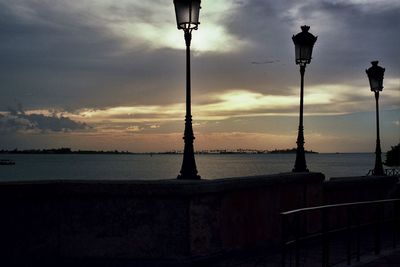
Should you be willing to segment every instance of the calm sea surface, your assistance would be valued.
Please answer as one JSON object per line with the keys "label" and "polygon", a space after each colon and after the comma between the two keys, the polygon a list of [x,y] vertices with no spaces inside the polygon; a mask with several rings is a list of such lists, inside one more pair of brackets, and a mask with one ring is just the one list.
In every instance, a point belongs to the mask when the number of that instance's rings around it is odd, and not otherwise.
{"label": "calm sea surface", "polygon": [[[176,178],[181,166],[182,155],[60,155],[0,155],[1,158],[14,160],[17,165],[9,166],[0,165],[0,181],[13,181],[59,179],[82,179],[86,180],[103,179],[119,180],[128,179],[138,179],[147,180]],[[231,177],[271,174],[291,171],[295,158],[295,154],[237,154],[233,155],[196,155],[197,168],[202,178],[213,179]],[[374,153],[355,153],[353,154],[306,154],[307,164],[310,171],[323,172],[327,178],[333,177],[365,175],[374,165]]]}

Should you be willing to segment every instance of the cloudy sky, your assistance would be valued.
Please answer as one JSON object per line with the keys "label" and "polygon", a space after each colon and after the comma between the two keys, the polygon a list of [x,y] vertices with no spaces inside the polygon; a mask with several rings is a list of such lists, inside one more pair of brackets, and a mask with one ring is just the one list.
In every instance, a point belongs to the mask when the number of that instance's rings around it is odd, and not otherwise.
{"label": "cloudy sky", "polygon": [[[318,36],[311,64],[306,68],[305,87],[305,134],[306,148],[322,152],[369,152],[375,149],[375,105],[365,72],[372,60],[379,60],[381,66],[386,68],[383,92],[380,98],[382,147],[384,152],[400,140],[400,4],[399,0],[306,0],[302,1],[248,0],[203,0],[198,31],[193,32],[192,69],[192,88],[195,149],[231,149],[240,148],[269,149],[294,147],[297,134],[299,98],[299,69],[294,62],[294,48],[291,38],[305,24],[311,26],[310,32]],[[112,149],[136,151],[161,151],[183,149],[185,85],[185,45],[182,32],[177,30],[172,0],[141,1],[137,0],[82,0],[78,1],[58,0],[0,0],[0,149],[14,149],[68,147],[75,149]]]}

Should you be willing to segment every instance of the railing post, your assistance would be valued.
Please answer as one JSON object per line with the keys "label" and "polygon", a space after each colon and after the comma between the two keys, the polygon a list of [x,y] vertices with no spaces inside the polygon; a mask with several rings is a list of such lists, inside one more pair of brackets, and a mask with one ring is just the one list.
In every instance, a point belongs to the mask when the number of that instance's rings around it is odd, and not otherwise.
{"label": "railing post", "polygon": [[382,203],[377,203],[376,209],[376,213],[375,232],[375,242],[374,249],[375,255],[376,255],[380,254],[381,248],[381,221]]}
{"label": "railing post", "polygon": [[281,266],[284,267],[285,267],[286,261],[286,245],[287,239],[286,234],[287,236],[286,229],[286,216],[285,214],[281,214],[282,218],[282,223],[281,227],[282,235],[282,251]]}
{"label": "railing post", "polygon": [[396,215],[396,202],[393,202],[392,209],[392,217],[390,221],[391,223],[393,233],[392,240],[392,248],[395,249],[396,245],[396,219],[395,221]]}
{"label": "railing post", "polygon": [[399,226],[400,220],[399,220],[400,204],[398,200],[394,202],[393,213],[393,224],[394,228],[393,239],[393,248],[396,248],[397,246],[399,231]]}
{"label": "railing post", "polygon": [[351,222],[352,224],[351,215],[351,210],[352,212],[351,206],[347,206],[347,242],[347,264],[350,265],[351,263],[351,247],[352,237],[352,233],[351,229],[352,227]]}
{"label": "railing post", "polygon": [[300,266],[300,229],[300,212],[297,212],[295,215],[296,224],[295,235],[295,266],[298,267]]}
{"label": "railing post", "polygon": [[322,248],[323,252],[322,262],[322,267],[326,267],[329,266],[329,229],[328,214],[328,210],[327,208],[323,208],[322,211]]}
{"label": "railing post", "polygon": [[360,223],[361,217],[361,213],[360,208],[364,206],[361,205],[357,205],[356,221],[357,233],[356,250],[356,258],[358,263],[360,260],[360,255],[361,231],[361,221]]}

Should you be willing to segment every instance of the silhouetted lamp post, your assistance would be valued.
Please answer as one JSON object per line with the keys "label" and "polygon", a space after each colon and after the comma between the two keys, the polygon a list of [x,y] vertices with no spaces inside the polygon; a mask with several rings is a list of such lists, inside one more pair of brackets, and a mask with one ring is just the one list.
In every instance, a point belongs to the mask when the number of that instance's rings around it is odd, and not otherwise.
{"label": "silhouetted lamp post", "polygon": [[295,47],[296,64],[300,65],[301,82],[300,91],[300,109],[299,124],[297,142],[296,158],[295,165],[292,171],[295,172],[308,172],[306,164],[304,145],[304,138],[303,115],[303,107],[304,85],[304,76],[306,64],[308,64],[311,62],[313,46],[318,38],[308,32],[310,27],[305,25],[300,28],[303,31],[292,37]]}
{"label": "silhouetted lamp post", "polygon": [[376,147],[375,153],[376,155],[375,162],[375,166],[373,171],[373,175],[385,175],[382,163],[381,154],[380,138],[379,121],[379,106],[378,102],[379,98],[379,92],[383,90],[383,81],[385,69],[379,66],[378,65],[378,61],[371,61],[372,67],[366,70],[368,77],[371,91],[375,93],[376,107],[376,128],[377,132]]}
{"label": "silhouetted lamp post", "polygon": [[174,0],[175,11],[178,29],[183,29],[186,45],[186,111],[184,137],[184,152],[182,165],[180,173],[176,179],[200,179],[197,170],[195,160],[193,143],[195,138],[193,132],[191,110],[191,93],[190,48],[192,33],[193,30],[197,30],[199,24],[200,0]]}

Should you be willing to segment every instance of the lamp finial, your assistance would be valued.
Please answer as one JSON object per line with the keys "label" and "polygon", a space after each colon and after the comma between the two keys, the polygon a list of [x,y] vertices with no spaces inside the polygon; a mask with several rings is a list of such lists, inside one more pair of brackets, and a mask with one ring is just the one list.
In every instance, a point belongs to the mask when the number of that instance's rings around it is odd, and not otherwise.
{"label": "lamp finial", "polygon": [[310,28],[310,26],[304,25],[305,26],[301,26],[302,33],[303,32],[308,32]]}

